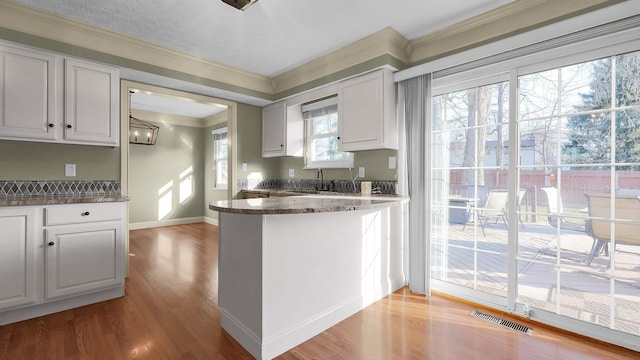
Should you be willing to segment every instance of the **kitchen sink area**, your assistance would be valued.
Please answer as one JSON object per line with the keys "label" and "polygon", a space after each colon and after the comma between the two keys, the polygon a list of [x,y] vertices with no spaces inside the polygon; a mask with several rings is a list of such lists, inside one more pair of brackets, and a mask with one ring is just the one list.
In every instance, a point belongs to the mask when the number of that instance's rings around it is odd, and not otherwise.
{"label": "kitchen sink area", "polygon": [[238,199],[280,197],[310,195],[334,196],[382,196],[386,197],[393,196],[397,196],[397,182],[393,181],[371,181],[371,194],[364,194],[361,192],[364,181],[338,180],[331,180],[330,185],[326,191],[313,180],[302,181],[268,180],[260,184],[256,187],[251,189],[247,188],[240,190]]}

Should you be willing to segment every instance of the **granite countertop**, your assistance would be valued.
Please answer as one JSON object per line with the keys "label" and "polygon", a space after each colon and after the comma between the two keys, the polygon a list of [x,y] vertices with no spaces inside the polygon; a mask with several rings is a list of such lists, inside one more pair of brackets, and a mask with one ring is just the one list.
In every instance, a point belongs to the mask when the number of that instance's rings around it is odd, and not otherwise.
{"label": "granite countertop", "polygon": [[9,196],[0,198],[0,207],[13,206],[33,206],[66,204],[87,203],[120,202],[128,201],[128,198],[120,195],[87,195],[83,196],[55,195],[39,195],[37,196]]}
{"label": "granite countertop", "polygon": [[209,204],[209,209],[222,212],[241,214],[260,215],[293,214],[349,211],[378,208],[392,206],[408,201],[408,197],[402,197],[395,195],[367,195],[353,194],[325,195],[313,194],[271,198],[261,198],[226,201],[214,201]]}
{"label": "granite countertop", "polygon": [[372,197],[398,198],[400,195],[393,194],[389,194],[373,193],[368,195],[364,195],[358,192],[338,192],[322,190],[293,189],[292,189],[243,189],[242,192],[285,196],[315,195],[322,196],[330,196],[353,197],[361,197],[365,196]]}

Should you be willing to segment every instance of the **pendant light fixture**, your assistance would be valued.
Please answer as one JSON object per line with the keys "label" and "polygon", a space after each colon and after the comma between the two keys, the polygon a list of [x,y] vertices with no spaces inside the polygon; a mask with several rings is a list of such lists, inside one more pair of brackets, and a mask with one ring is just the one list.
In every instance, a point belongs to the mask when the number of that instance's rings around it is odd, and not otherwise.
{"label": "pendant light fixture", "polygon": [[236,9],[243,10],[243,11],[258,1],[259,0],[222,0],[223,2],[236,8]]}
{"label": "pendant light fixture", "polygon": [[134,92],[130,90],[129,109],[129,144],[153,145],[156,143],[159,131],[159,126],[150,123],[139,119],[133,116],[131,110],[131,98]]}

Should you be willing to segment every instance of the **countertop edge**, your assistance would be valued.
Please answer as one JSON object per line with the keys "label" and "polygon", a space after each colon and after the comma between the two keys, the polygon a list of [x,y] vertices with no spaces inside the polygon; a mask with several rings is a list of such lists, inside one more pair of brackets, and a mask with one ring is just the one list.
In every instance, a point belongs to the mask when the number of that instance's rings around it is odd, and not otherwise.
{"label": "countertop edge", "polygon": [[76,204],[96,203],[117,202],[125,202],[129,200],[129,198],[125,196],[115,195],[112,196],[106,195],[100,196],[48,196],[26,197],[16,197],[0,198],[0,208],[4,207],[25,206],[38,206],[53,205]]}
{"label": "countertop edge", "polygon": [[[371,197],[354,198],[353,196],[338,197],[340,196],[307,195],[303,196],[293,196],[285,198],[286,200],[282,200],[283,198],[267,198],[259,199],[259,204],[252,208],[246,208],[257,199],[232,200],[230,205],[225,201],[217,201],[209,204],[209,209],[220,212],[236,214],[255,215],[273,215],[296,214],[318,213],[335,212],[352,211],[373,209],[399,205],[409,201],[409,197],[395,197],[391,198]],[[333,200],[330,204],[324,205],[322,200]],[[281,204],[281,206],[276,208],[268,206]],[[309,199],[315,199],[315,202]]]}

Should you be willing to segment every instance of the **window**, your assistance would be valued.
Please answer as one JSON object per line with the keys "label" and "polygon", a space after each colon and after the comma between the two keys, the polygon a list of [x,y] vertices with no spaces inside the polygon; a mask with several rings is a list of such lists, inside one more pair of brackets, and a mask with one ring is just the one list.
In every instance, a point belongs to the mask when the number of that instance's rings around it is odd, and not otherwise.
{"label": "window", "polygon": [[227,127],[219,129],[213,130],[212,133],[214,137],[214,155],[215,169],[214,167],[215,175],[215,188],[226,189],[228,181],[227,165],[228,163],[227,140]]}
{"label": "window", "polygon": [[303,105],[302,109],[305,121],[306,131],[306,151],[305,155],[306,163],[306,168],[353,168],[353,153],[343,152],[338,150],[338,124],[337,97],[335,96],[330,98]]}

